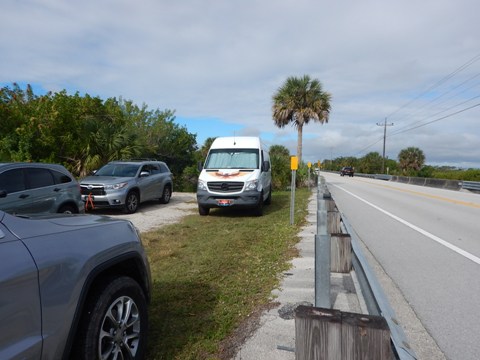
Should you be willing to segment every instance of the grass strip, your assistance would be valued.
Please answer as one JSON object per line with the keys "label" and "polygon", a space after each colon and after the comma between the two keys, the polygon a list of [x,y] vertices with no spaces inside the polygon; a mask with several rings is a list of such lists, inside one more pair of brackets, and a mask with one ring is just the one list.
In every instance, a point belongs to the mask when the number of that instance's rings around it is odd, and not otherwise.
{"label": "grass strip", "polygon": [[296,190],[295,208],[295,224],[290,226],[290,192],[273,192],[271,205],[264,207],[264,216],[256,217],[250,212],[231,209],[212,209],[209,216],[189,215],[180,222],[141,235],[146,248],[152,272],[153,286],[152,301],[149,311],[150,323],[148,359],[158,360],[171,359],[220,359],[227,358],[221,344],[256,310],[272,302],[271,291],[279,285],[282,273],[290,267],[289,261],[298,254],[295,245],[298,241],[297,233],[305,221],[310,192],[306,189]]}

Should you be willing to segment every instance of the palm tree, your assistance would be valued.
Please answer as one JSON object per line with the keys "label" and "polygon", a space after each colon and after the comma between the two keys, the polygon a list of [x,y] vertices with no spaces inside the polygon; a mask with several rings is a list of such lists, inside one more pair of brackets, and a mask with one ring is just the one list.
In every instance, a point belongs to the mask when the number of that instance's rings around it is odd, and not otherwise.
{"label": "palm tree", "polygon": [[425,162],[425,156],[422,150],[416,147],[408,147],[408,148],[401,150],[398,156],[399,165],[402,170],[404,174],[413,174],[421,169]]}
{"label": "palm tree", "polygon": [[298,135],[297,146],[297,154],[299,162],[301,164],[302,152],[302,144],[303,126],[311,121],[318,122],[322,124],[328,122],[328,118],[330,110],[330,104],[331,94],[323,91],[320,81],[315,79],[311,79],[307,74],[300,78],[294,77],[289,77],[273,96],[273,103],[272,107],[273,117],[276,126],[282,128],[290,123],[297,128]]}

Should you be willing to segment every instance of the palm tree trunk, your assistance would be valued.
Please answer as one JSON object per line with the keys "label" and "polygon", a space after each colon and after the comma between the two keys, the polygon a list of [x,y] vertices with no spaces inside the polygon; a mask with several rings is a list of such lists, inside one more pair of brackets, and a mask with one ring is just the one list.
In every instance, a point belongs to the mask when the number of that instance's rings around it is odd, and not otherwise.
{"label": "palm tree trunk", "polygon": [[298,124],[298,129],[297,148],[297,152],[298,162],[299,166],[301,164],[302,154],[302,144],[303,128],[303,124]]}

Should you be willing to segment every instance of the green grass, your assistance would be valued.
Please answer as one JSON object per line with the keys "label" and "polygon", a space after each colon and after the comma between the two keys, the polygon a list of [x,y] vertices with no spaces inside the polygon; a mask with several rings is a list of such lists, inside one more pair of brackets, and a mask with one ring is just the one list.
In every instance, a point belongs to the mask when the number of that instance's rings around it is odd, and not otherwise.
{"label": "green grass", "polygon": [[290,192],[274,192],[271,205],[265,207],[263,217],[257,217],[248,211],[228,211],[234,209],[212,209],[209,216],[189,215],[180,222],[141,235],[147,250],[152,272],[153,286],[152,300],[149,311],[150,323],[148,359],[221,359],[225,357],[224,341],[257,309],[264,308],[272,301],[271,291],[279,285],[280,276],[289,266],[289,260],[297,254],[295,245],[298,241],[297,233],[305,221],[309,192],[302,189],[296,191],[295,224],[290,226]]}

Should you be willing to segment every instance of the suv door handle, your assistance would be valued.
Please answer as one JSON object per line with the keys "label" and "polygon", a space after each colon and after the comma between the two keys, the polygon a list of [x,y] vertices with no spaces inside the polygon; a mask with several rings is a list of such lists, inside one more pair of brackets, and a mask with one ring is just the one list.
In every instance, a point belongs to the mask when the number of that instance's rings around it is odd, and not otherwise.
{"label": "suv door handle", "polygon": [[58,192],[62,190],[59,188],[54,188],[53,191]]}
{"label": "suv door handle", "polygon": [[28,195],[30,194],[23,194],[19,196],[19,198],[24,199],[30,196]]}

